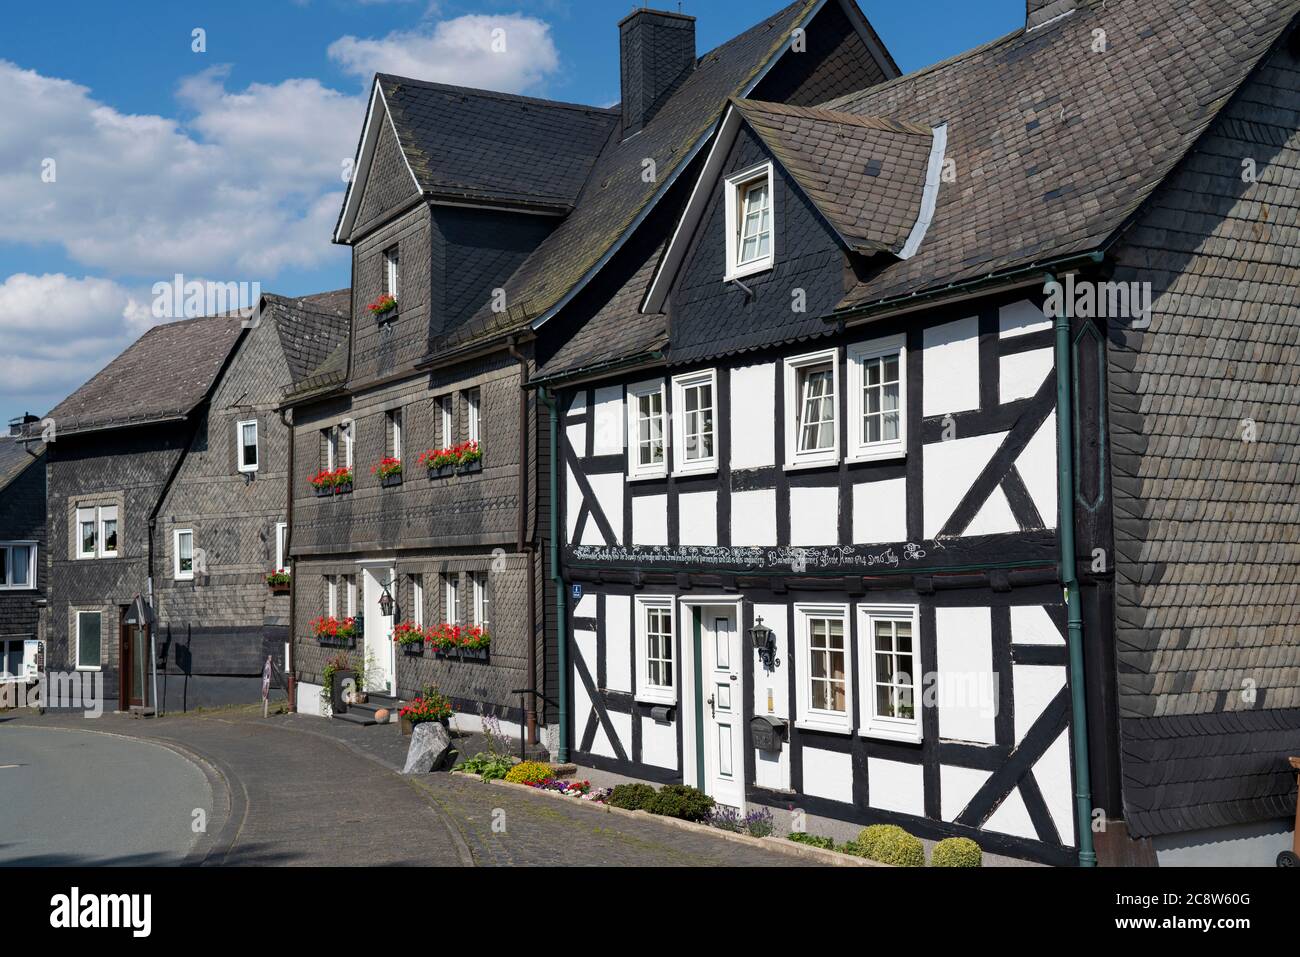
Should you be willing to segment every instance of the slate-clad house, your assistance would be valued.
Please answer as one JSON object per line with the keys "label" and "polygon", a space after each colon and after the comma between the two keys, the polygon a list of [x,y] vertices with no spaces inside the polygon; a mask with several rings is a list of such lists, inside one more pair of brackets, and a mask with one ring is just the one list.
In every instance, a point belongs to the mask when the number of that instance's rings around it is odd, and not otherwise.
{"label": "slate-clad house", "polygon": [[970,835],[986,848],[1054,863],[1107,862],[1270,861],[1288,842],[1296,785],[1284,759],[1300,750],[1294,634],[1296,411],[1296,176],[1300,83],[1295,0],[1028,1],[1026,28],[942,64],[845,95],[781,101],[757,89],[732,96],[689,180],[689,198],[638,262],[576,314],[535,316],[538,368],[530,383],[557,396],[562,581],[581,595],[571,610],[569,743],[578,762],[644,778],[696,783],[725,804],[797,808],[843,826],[889,820],[927,837]]}
{"label": "slate-clad house", "polygon": [[42,443],[21,441],[21,432],[35,417],[27,417],[12,424],[10,435],[0,436],[0,682],[26,680],[37,663],[35,649],[30,643],[41,638],[41,610],[47,588],[46,553],[45,457]]}
{"label": "slate-clad house", "polygon": [[263,664],[268,653],[284,668],[289,598],[272,595],[265,576],[285,562],[288,429],[273,411],[300,355],[322,336],[328,344],[331,312],[347,292],[291,301],[267,295],[259,312],[187,319],[154,327],[48,415],[49,596],[46,667],[51,671],[102,672],[106,708],[182,709],[258,698]]}

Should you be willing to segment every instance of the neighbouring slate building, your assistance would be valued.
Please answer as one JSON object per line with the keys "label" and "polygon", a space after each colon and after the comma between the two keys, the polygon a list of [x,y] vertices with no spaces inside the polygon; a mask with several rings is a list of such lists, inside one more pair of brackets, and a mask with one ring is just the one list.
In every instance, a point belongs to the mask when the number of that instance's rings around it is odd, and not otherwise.
{"label": "neighbouring slate building", "polygon": [[556,396],[562,582],[577,598],[566,625],[572,757],[580,763],[649,779],[697,784],[725,804],[803,808],[813,830],[893,821],[924,837],[971,836],[987,849],[1068,865],[1099,851],[1103,863],[1268,862],[1289,843],[1297,787],[1285,759],[1300,752],[1300,658],[1296,638],[1297,423],[1300,82],[1295,0],[1028,1],[1026,28],[947,62],[848,94],[781,99],[758,88],[736,94],[716,115],[717,131],[690,170],[689,199],[619,279],[576,311],[535,315],[536,387]]}
{"label": "neighbouring slate building", "polygon": [[329,348],[340,324],[333,310],[348,300],[347,291],[296,300],[265,296],[259,312],[187,319],[154,327],[48,415],[49,606],[46,628],[48,670],[102,672],[106,707],[172,710],[258,699],[263,662],[269,654],[283,670],[288,632],[288,597],[272,591],[266,575],[286,564],[288,428],[274,411],[283,391],[317,348]]}
{"label": "neighbouring slate building", "polygon": [[47,586],[46,555],[45,455],[42,443],[22,441],[23,431],[36,420],[28,416],[13,422],[9,435],[0,436],[0,682],[26,680],[38,663],[33,642],[42,638],[41,613]]}
{"label": "neighbouring slate building", "polygon": [[[693,17],[639,9],[619,23],[623,103],[610,110],[459,88],[380,74],[376,79],[351,182],[334,240],[353,246],[353,300],[348,348],[328,357],[287,396],[295,428],[293,520],[295,668],[302,680],[299,708],[314,709],[335,640],[319,641],[310,624],[321,616],[362,619],[348,659],[365,669],[367,688],[407,699],[431,684],[450,696],[461,721],[473,725],[482,709],[515,726],[546,729],[548,746],[562,754],[567,743],[557,737],[564,707],[555,583],[540,545],[549,540],[549,418],[543,398],[525,388],[536,370],[534,327],[545,315],[558,327],[579,326],[661,248],[725,99],[762,89],[765,98],[803,102],[849,92],[899,73],[852,2],[800,0],[702,57],[696,55]],[[434,631],[444,624],[487,629],[489,645],[473,652],[398,648],[392,638],[400,624]],[[475,469],[444,476],[424,467],[429,454],[475,442],[483,457]],[[342,487],[320,494],[310,479],[342,468],[353,470]],[[400,478],[373,473],[384,458],[401,460]],[[397,307],[378,314],[369,307],[388,294]],[[521,701],[518,688],[537,689]]]}

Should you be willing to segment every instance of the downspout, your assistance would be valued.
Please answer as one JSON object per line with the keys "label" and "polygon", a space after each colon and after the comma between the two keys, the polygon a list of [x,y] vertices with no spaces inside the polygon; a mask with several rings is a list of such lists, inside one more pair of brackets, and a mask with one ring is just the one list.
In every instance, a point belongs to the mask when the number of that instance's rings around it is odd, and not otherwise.
{"label": "downspout", "polygon": [[1070,319],[1072,310],[1055,273],[1047,273],[1047,284],[1062,289],[1062,307],[1055,319],[1055,360],[1057,379],[1058,526],[1061,557],[1061,576],[1068,604],[1068,642],[1074,751],[1075,793],[1079,840],[1079,867],[1096,867],[1096,859],[1092,836],[1092,814],[1083,641],[1083,625],[1079,584],[1076,569],[1074,511],[1073,413],[1071,389]]}
{"label": "downspout", "polygon": [[[517,503],[517,550],[527,556],[527,603],[526,626],[528,636],[526,662],[528,688],[538,690],[536,643],[536,580],[535,551],[527,530],[528,514],[528,436],[529,432],[528,397],[528,360],[517,348],[516,338],[512,336],[507,343],[508,354],[519,364],[519,465]],[[537,698],[535,693],[526,696],[525,719],[529,744],[537,744]]]}
{"label": "downspout", "polygon": [[558,673],[559,731],[558,760],[561,764],[569,761],[569,742],[567,617],[566,598],[563,577],[560,571],[557,524],[559,520],[558,497],[558,411],[556,398],[544,387],[539,387],[537,396],[549,409],[549,556],[552,580],[556,590],[556,618]]}
{"label": "downspout", "polygon": [[287,420],[285,407],[277,409],[280,420],[287,430],[288,440],[286,490],[286,510],[285,561],[290,573],[289,592],[289,639],[286,649],[285,671],[288,711],[296,713],[296,684],[294,670],[294,643],[296,639],[296,594],[294,564],[291,555],[294,513],[294,501],[295,449],[296,439],[294,425]]}

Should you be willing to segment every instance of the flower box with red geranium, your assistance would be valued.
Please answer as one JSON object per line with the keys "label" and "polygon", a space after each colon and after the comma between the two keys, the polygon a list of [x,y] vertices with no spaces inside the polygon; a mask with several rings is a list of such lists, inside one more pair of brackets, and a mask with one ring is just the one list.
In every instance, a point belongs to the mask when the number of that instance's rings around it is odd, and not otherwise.
{"label": "flower box with red geranium", "polygon": [[482,452],[478,441],[467,441],[457,446],[452,450],[456,455],[457,470],[461,475],[480,471],[482,467]]}
{"label": "flower box with red geranium", "polygon": [[418,464],[426,469],[430,478],[442,478],[450,476],[454,473],[457,461],[454,452],[450,449],[432,449],[421,453],[418,457]]}
{"label": "flower box with red geranium", "polygon": [[425,641],[425,634],[423,628],[410,621],[406,621],[396,624],[393,630],[393,641],[400,646],[407,655],[418,655],[422,654]]}
{"label": "flower box with red geranium", "polygon": [[367,308],[374,317],[384,320],[396,318],[398,302],[392,295],[383,294],[367,305]]}
{"label": "flower box with red geranium", "polygon": [[401,460],[395,457],[386,456],[379,463],[371,468],[371,472],[379,477],[382,486],[387,487],[401,484],[403,470]]}
{"label": "flower box with red geranium", "polygon": [[291,580],[289,571],[286,569],[278,569],[266,575],[266,581],[273,594],[285,594],[289,593]]}
{"label": "flower box with red geranium", "polygon": [[314,635],[322,645],[345,647],[354,647],[357,633],[356,619],[352,617],[340,618],[333,616],[321,616],[311,621],[310,626]]}
{"label": "flower box with red geranium", "polygon": [[432,646],[438,656],[457,658],[463,660],[487,660],[491,636],[489,632],[480,626],[463,626],[447,623],[443,623],[429,629],[426,634],[426,642]]}
{"label": "flower box with red geranium", "polygon": [[318,497],[323,497],[338,494],[344,494],[352,491],[353,481],[353,470],[345,465],[332,470],[322,470],[309,478],[309,482],[315,490]]}
{"label": "flower box with red geranium", "polygon": [[414,699],[398,711],[404,733],[409,733],[408,728],[412,730],[421,723],[432,722],[447,724],[453,712],[450,699],[433,689],[427,687],[422,695]]}

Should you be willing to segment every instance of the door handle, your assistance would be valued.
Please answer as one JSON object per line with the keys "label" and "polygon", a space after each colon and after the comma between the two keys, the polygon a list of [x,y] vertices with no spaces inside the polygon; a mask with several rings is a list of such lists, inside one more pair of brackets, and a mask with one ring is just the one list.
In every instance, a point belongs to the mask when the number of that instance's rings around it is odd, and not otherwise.
{"label": "door handle", "polygon": [[711,717],[715,717],[716,713],[714,707],[714,696],[711,694],[707,700],[707,702],[710,708]]}

